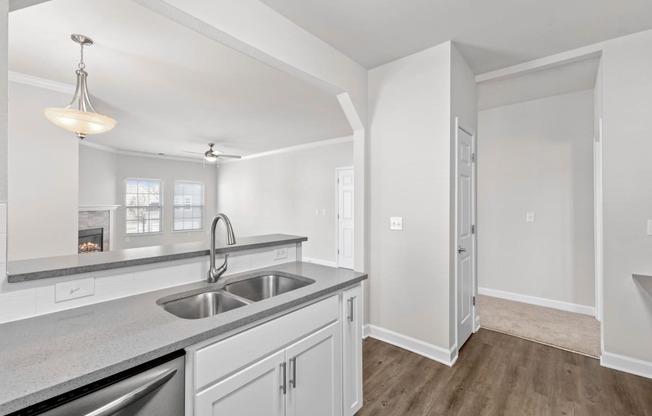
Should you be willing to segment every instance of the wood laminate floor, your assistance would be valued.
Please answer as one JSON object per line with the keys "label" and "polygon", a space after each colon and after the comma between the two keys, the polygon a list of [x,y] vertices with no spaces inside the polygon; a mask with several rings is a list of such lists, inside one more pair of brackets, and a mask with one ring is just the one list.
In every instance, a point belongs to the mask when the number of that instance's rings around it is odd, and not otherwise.
{"label": "wood laminate floor", "polygon": [[356,415],[444,415],[448,416],[461,415],[527,415],[652,416],[652,380],[601,367],[599,360],[496,332],[482,329],[469,339],[461,351],[457,363],[451,368],[405,350],[368,337],[363,343],[364,365],[364,406]]}

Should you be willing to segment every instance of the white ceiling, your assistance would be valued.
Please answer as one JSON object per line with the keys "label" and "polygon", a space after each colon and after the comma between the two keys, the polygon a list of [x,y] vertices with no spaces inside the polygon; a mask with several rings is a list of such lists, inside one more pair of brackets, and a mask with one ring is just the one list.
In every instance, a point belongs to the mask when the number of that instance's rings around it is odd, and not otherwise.
{"label": "white ceiling", "polygon": [[506,77],[481,82],[477,84],[477,107],[479,111],[547,97],[586,90],[594,88],[600,61],[599,55],[580,60]]}
{"label": "white ceiling", "polygon": [[[93,38],[96,44],[85,50],[89,87],[96,109],[116,119],[118,123],[114,130],[102,135],[87,137],[87,141],[117,149],[188,157],[184,151],[205,152],[208,142],[215,142],[219,151],[246,155],[351,134],[351,128],[335,97],[309,84],[213,41],[144,8],[129,0],[54,0],[42,4],[11,12],[9,19],[9,70],[63,83],[74,84],[76,67],[79,59],[79,47],[70,40],[70,33],[81,33]],[[62,102],[53,102],[50,106],[61,107],[68,104],[68,98]]]}
{"label": "white ceiling", "polygon": [[356,0],[260,0],[280,13],[366,67],[371,68],[450,40],[455,42],[474,70],[478,74],[628,34],[652,28],[652,1],[645,0]]}

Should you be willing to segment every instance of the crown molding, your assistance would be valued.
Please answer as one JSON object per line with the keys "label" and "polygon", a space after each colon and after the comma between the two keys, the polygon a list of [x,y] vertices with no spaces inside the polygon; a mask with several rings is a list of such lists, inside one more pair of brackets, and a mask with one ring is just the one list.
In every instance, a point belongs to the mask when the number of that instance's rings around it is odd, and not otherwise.
{"label": "crown molding", "polygon": [[226,160],[219,162],[222,164],[235,163],[248,160],[281,154],[309,149],[319,147],[351,142],[353,141],[353,136],[346,136],[342,137],[317,141],[304,144],[287,147],[243,156],[239,159],[234,159]]}
{"label": "crown molding", "polygon": [[45,89],[70,95],[74,94],[76,87],[73,85],[59,82],[14,71],[8,71],[8,78],[9,82],[12,82],[35,87]]}

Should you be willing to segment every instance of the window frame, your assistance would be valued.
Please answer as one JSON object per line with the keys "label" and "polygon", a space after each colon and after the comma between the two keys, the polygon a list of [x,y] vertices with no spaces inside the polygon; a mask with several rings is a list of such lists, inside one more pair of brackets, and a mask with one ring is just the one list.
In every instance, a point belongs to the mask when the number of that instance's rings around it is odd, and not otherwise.
{"label": "window frame", "polygon": [[[165,183],[162,179],[148,178],[138,178],[130,177],[124,179],[124,199],[125,203],[124,222],[124,232],[126,237],[164,234],[164,218],[165,212],[164,205],[164,200],[165,190],[164,192]],[[136,181],[159,182],[159,208],[160,212],[159,217],[159,231],[139,232],[128,232],[128,228],[127,225],[129,221],[127,218],[127,210],[131,208],[148,208],[145,206],[129,206],[127,200],[128,196],[127,187],[129,181]]]}
{"label": "window frame", "polygon": [[[205,184],[203,181],[195,180],[182,180],[181,179],[173,181],[172,198],[172,231],[176,233],[199,232],[206,230],[205,223],[206,218],[205,215]],[[181,184],[200,185],[201,187],[201,206],[191,205],[190,204],[190,208],[201,208],[201,228],[181,229],[175,229],[176,223],[175,208],[185,208],[186,205],[177,206],[174,201],[176,194],[175,190],[177,185]],[[183,221],[183,218],[179,219]]]}

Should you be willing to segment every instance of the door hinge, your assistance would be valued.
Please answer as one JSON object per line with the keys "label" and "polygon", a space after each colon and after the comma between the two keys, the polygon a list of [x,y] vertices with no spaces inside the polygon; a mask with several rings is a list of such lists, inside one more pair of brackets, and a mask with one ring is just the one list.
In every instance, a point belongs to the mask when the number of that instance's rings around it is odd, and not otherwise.
{"label": "door hinge", "polygon": [[338,185],[340,182],[339,177],[337,180]]}
{"label": "door hinge", "polygon": [[476,160],[476,154],[474,153],[472,153],[472,162],[474,162],[475,164]]}
{"label": "door hinge", "polygon": [[477,297],[473,296],[473,300],[472,303],[473,301],[473,306],[477,305],[476,304],[476,298]]}
{"label": "door hinge", "polygon": [[472,225],[471,228],[471,233],[474,234],[475,234],[475,225]]}
{"label": "door hinge", "polygon": [[338,248],[337,252],[338,256],[340,254],[340,250]]}

